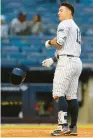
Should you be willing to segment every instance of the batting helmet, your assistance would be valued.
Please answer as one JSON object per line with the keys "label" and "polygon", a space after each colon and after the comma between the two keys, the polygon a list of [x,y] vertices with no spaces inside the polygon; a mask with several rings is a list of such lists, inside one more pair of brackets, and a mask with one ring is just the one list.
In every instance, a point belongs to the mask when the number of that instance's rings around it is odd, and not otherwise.
{"label": "batting helmet", "polygon": [[14,68],[11,73],[10,76],[10,82],[14,85],[19,85],[24,81],[26,76],[26,72],[20,68]]}

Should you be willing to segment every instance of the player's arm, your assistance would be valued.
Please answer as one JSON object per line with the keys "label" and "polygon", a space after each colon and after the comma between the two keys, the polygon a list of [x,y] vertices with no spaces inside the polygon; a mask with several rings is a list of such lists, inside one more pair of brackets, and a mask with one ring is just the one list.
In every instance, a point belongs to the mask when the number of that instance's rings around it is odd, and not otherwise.
{"label": "player's arm", "polygon": [[47,67],[53,66],[51,65],[55,62],[57,62],[57,57],[55,55],[54,57],[43,60],[42,65],[42,66]]}
{"label": "player's arm", "polygon": [[60,49],[61,47],[57,42],[57,38],[56,37],[51,40],[46,41],[45,45],[48,45],[49,43],[49,47],[52,46],[53,46],[57,49]]}
{"label": "player's arm", "polygon": [[51,40],[47,40],[45,43],[46,48],[48,48],[52,46],[56,47],[57,49],[61,49],[64,44],[69,33],[69,27],[63,27],[59,28],[57,33],[57,37],[55,37],[55,38]]}

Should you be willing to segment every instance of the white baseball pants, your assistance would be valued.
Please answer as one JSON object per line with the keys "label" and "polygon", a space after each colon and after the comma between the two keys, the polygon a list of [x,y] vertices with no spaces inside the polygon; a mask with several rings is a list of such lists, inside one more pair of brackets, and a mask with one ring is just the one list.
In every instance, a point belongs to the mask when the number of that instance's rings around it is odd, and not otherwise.
{"label": "white baseball pants", "polygon": [[73,99],[77,99],[77,93],[78,85],[79,77],[81,73],[82,69],[82,63],[80,59],[81,58],[75,57],[59,56],[58,62],[56,68],[53,81],[53,97],[56,96],[60,97],[63,96],[67,96],[65,97],[69,100]]}

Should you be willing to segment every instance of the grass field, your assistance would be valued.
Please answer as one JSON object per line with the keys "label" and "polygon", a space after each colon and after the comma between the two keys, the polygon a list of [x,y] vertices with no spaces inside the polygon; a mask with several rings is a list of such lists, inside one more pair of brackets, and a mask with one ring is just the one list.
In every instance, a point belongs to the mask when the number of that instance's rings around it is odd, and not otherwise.
{"label": "grass field", "polygon": [[[49,138],[54,137],[50,135],[52,131],[56,128],[56,125],[53,125],[49,124],[50,125],[44,124],[34,124],[30,125],[26,124],[21,124],[17,125],[13,124],[11,125],[7,124],[5,125],[1,125],[1,136],[2,138],[9,137],[7,138],[12,138],[21,137],[19,138],[25,137],[23,138],[30,137],[35,137],[33,138],[38,137],[38,138],[41,137]],[[90,125],[78,125],[78,136],[74,136],[74,138],[77,137],[83,138],[84,137],[91,137],[93,138],[93,126],[92,124]],[[69,137],[71,138],[71,136],[62,136],[62,138],[67,137],[65,138]]]}

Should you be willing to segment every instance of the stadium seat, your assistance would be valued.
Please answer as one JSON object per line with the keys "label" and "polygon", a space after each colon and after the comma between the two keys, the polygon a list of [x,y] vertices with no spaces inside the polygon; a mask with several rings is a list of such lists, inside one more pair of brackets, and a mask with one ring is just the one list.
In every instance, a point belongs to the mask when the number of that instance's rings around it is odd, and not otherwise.
{"label": "stadium seat", "polygon": [[5,46],[1,48],[2,52],[11,52],[9,51],[14,52],[18,52],[19,50],[19,48],[15,46]]}
{"label": "stadium seat", "polygon": [[40,64],[37,60],[31,59],[22,59],[21,61],[20,59],[18,63],[21,65],[24,65],[34,67],[39,67],[40,65]]}
{"label": "stadium seat", "polygon": [[21,49],[20,50],[24,53],[36,52],[40,52],[41,51],[41,47],[39,46],[35,46],[35,45],[32,47],[21,47]]}
{"label": "stadium seat", "polygon": [[2,48],[4,46],[9,46],[10,45],[11,47],[11,43],[7,40],[8,41],[1,40],[1,44]]}
{"label": "stadium seat", "polygon": [[29,43],[18,41],[13,41],[11,44],[15,46],[22,47],[22,46],[26,46],[26,47],[31,45],[27,44]]}
{"label": "stadium seat", "polygon": [[20,52],[9,52],[8,54],[8,58],[17,59],[17,60],[20,59],[25,59],[26,58],[24,54]]}
{"label": "stadium seat", "polygon": [[1,61],[1,66],[4,67],[15,67],[19,64],[17,64],[17,60],[16,59],[12,59],[2,58]]}
{"label": "stadium seat", "polygon": [[55,48],[51,48],[49,49],[44,49],[44,53],[46,53],[46,56],[49,57],[53,57],[55,53]]}
{"label": "stadium seat", "polygon": [[7,58],[7,56],[6,52],[1,52],[1,58]]}
{"label": "stadium seat", "polygon": [[38,63],[39,61],[40,65],[45,58],[46,60],[46,55],[41,53],[32,53],[27,55],[27,59],[30,59],[37,60]]}

